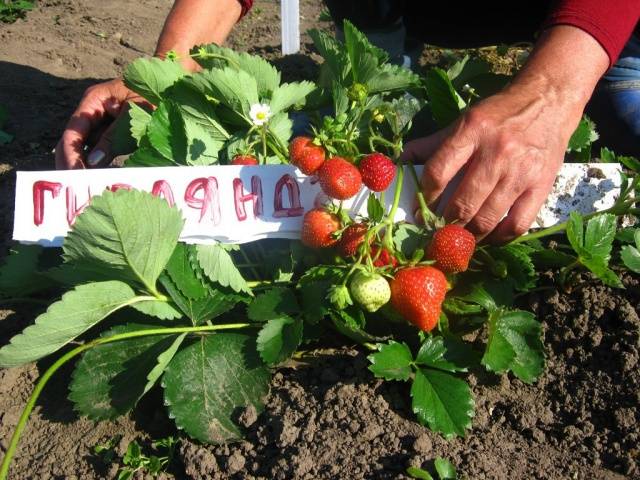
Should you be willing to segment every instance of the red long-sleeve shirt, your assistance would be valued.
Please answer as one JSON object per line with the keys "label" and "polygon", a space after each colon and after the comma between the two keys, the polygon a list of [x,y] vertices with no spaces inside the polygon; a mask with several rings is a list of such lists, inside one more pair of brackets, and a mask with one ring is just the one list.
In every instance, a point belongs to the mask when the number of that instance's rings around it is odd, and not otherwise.
{"label": "red long-sleeve shirt", "polygon": [[[554,25],[570,25],[580,28],[594,37],[602,46],[609,56],[611,64],[615,62],[634,29],[639,33],[637,25],[640,18],[640,0],[559,0],[554,2],[537,1],[534,5],[527,6],[520,4],[522,15],[527,15],[531,9],[537,10],[544,9],[550,12],[541,28],[547,28]],[[242,15],[246,14],[253,5],[253,0],[238,0],[242,7]],[[506,19],[514,16],[513,6],[509,8],[501,8]],[[501,2],[484,2],[484,6],[490,6]],[[499,21],[494,13],[492,13],[493,19]],[[356,3],[360,0],[350,0]],[[454,31],[450,35],[457,35]],[[347,4],[349,0],[344,0]]]}

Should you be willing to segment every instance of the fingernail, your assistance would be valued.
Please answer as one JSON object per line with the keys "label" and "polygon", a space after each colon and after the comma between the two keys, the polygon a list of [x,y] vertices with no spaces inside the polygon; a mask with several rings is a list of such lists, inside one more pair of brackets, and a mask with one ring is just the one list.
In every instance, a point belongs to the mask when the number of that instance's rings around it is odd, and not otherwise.
{"label": "fingernail", "polygon": [[104,158],[106,153],[101,150],[94,150],[94,151],[90,153],[87,159],[87,161],[90,166],[94,166],[101,162]]}

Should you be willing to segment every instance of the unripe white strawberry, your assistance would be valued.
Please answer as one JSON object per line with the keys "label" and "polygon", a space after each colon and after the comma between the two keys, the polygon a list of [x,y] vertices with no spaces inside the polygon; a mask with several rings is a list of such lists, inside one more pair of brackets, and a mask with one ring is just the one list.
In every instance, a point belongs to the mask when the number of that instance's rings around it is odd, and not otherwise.
{"label": "unripe white strawberry", "polygon": [[381,274],[359,271],[354,276],[350,285],[350,290],[352,298],[368,312],[374,312],[390,301],[391,294],[390,286],[388,282]]}

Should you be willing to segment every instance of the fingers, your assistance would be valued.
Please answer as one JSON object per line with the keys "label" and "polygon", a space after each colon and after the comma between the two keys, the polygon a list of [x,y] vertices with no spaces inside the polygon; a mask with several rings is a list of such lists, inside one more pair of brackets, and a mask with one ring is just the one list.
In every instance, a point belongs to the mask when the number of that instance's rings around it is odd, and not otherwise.
{"label": "fingers", "polygon": [[90,134],[92,123],[88,116],[76,111],[69,121],[61,138],[56,147],[55,158],[56,156],[56,168],[61,169],[73,169],[84,168],[83,157],[83,151],[86,139]]}
{"label": "fingers", "polygon": [[537,189],[535,190],[527,190],[519,196],[505,217],[487,238],[487,241],[491,243],[505,243],[526,233],[534,222],[537,215],[548,194],[548,189]]}
{"label": "fingers", "polygon": [[112,150],[111,146],[115,129],[115,122],[112,122],[102,135],[92,150],[87,157],[87,163],[89,167],[95,167],[107,165],[112,158]]}
{"label": "fingers", "polygon": [[474,234],[478,240],[481,240],[492,232],[505,216],[511,207],[521,194],[521,190],[510,181],[504,179],[499,181],[494,189],[471,220],[467,224],[466,228]]}

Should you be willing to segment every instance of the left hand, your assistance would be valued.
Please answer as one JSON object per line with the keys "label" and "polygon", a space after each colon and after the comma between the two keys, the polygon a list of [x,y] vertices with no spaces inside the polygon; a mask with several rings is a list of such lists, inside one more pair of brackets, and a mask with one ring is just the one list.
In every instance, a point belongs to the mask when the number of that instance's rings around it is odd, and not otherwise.
{"label": "left hand", "polygon": [[449,127],[431,136],[408,143],[405,149],[405,160],[425,164],[422,183],[427,202],[435,201],[458,172],[463,171],[463,177],[445,208],[444,216],[449,222],[456,221],[465,226],[480,239],[490,234],[492,241],[503,242],[525,233],[530,227],[553,185],[557,173],[562,164],[568,140],[580,118],[580,114],[568,113],[557,99],[542,92],[512,87],[475,105]]}

